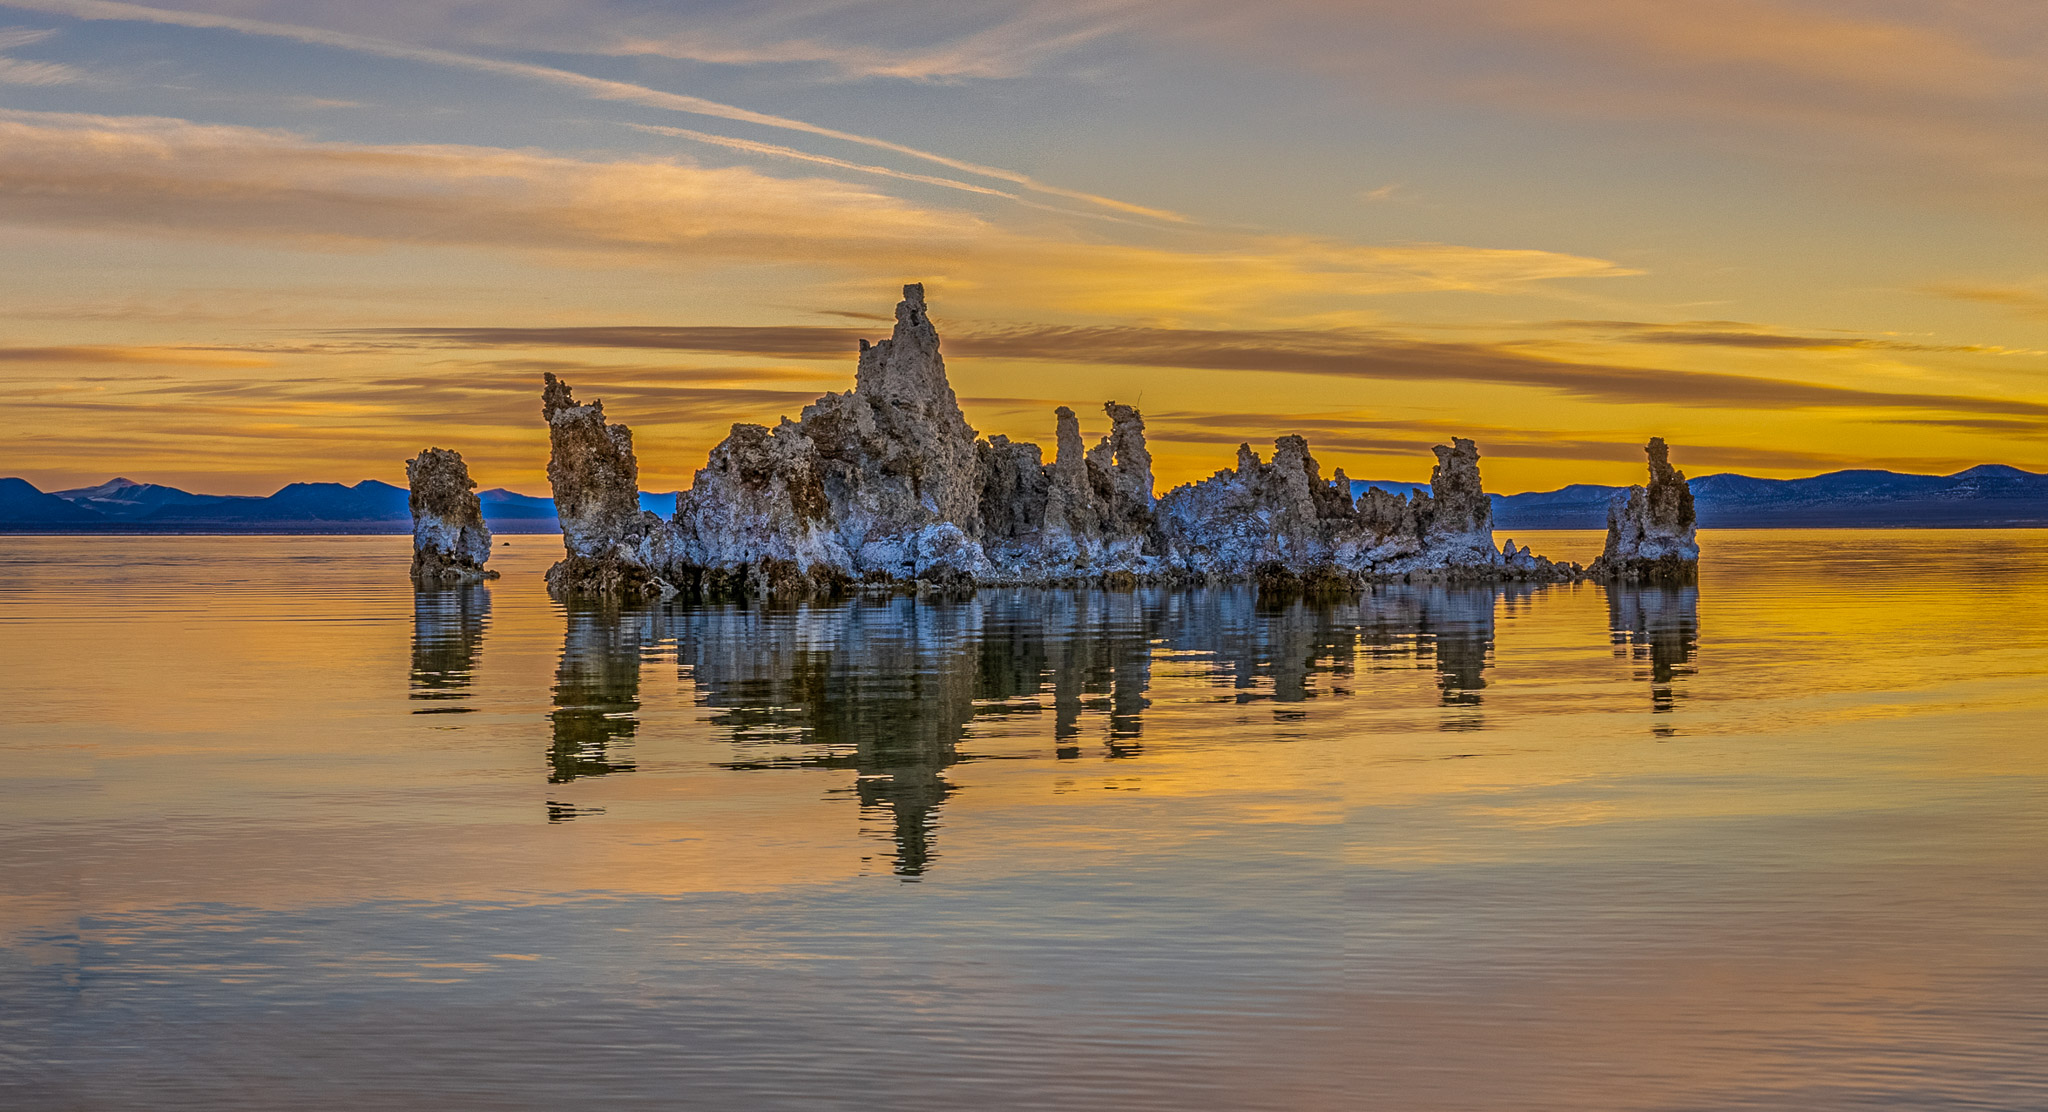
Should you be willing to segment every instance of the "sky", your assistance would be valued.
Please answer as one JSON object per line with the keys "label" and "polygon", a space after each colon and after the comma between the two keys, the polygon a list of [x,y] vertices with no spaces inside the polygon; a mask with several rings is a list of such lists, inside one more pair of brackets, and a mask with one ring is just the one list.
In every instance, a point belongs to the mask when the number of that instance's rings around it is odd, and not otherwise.
{"label": "sky", "polygon": [[1322,465],[1363,479],[1427,480],[1432,444],[1472,436],[1490,490],[1639,481],[1646,437],[1662,434],[1688,474],[1804,475],[1854,466],[1943,473],[1990,461],[2048,471],[2048,20],[2034,0],[1728,0],[1710,5],[1644,0],[808,0],[663,4],[645,0],[195,0],[149,5],[83,0],[0,0],[0,383],[10,400],[0,470],[53,490],[121,476],[217,493],[264,494],[291,480],[403,482],[403,461],[429,444],[462,450],[481,486],[546,493],[540,374],[553,370],[635,430],[644,490],[682,489],[733,422],[771,423],[852,380],[857,339],[884,337],[903,282],[925,281],[955,390],[978,431],[1050,444],[1055,405],[1074,405],[1092,437],[1110,399],[1143,409],[1162,487],[1233,465],[1236,445],[1302,432]]}

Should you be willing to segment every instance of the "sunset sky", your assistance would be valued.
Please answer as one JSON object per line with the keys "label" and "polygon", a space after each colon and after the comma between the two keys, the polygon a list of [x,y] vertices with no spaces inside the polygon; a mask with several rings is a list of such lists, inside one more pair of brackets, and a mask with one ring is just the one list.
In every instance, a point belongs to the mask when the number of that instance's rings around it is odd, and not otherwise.
{"label": "sunset sky", "polygon": [[1053,406],[1071,403],[1096,436],[1106,398],[1141,406],[1165,486],[1229,464],[1237,443],[1301,431],[1325,466],[1372,479],[1427,479],[1430,447],[1456,433],[1479,441],[1489,488],[1505,492],[1638,478],[1646,436],[1665,435],[1686,471],[1791,476],[1860,465],[1942,473],[1989,461],[2048,471],[2048,23],[2037,0],[1722,0],[1268,0],[813,0],[770,4],[636,0],[191,0],[158,6],[78,0],[0,1],[0,372],[10,404],[0,470],[53,490],[122,475],[216,493],[265,493],[293,480],[403,482],[403,460],[429,444],[461,449],[482,485],[546,493],[539,375],[552,369],[636,430],[645,490],[682,488],[732,421],[769,422],[851,382],[856,338],[884,336],[902,282],[925,281],[955,388],[978,431],[1050,443]]}

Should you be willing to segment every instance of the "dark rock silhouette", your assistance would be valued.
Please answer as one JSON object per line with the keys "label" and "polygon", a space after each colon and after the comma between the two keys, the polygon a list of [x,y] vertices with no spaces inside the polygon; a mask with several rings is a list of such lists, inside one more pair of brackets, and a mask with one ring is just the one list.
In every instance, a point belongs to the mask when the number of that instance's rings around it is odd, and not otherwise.
{"label": "dark rock silhouette", "polygon": [[1593,577],[1616,582],[1689,583],[1697,579],[1699,552],[1694,496],[1683,474],[1670,466],[1667,446],[1661,437],[1652,437],[1646,447],[1650,473],[1649,485],[1629,487],[1610,503],[1605,551],[1589,571]]}
{"label": "dark rock silhouette", "polygon": [[411,575],[420,585],[449,586],[497,577],[499,573],[483,568],[491,553],[491,532],[485,524],[473,481],[459,452],[429,447],[408,463],[409,501],[415,543]]}

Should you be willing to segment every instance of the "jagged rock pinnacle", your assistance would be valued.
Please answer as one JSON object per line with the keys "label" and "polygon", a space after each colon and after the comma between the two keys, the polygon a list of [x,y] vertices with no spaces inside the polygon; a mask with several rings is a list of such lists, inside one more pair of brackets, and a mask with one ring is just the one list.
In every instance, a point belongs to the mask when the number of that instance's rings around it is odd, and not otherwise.
{"label": "jagged rock pinnacle", "polygon": [[[1439,449],[1432,493],[1409,498],[1374,490],[1355,500],[1343,475],[1326,481],[1301,436],[1280,437],[1270,464],[1243,445],[1235,468],[1156,496],[1143,415],[1133,406],[1107,401],[1108,433],[1088,448],[1073,408],[1056,408],[1051,462],[1038,446],[996,435],[982,440],[968,424],[949,382],[922,284],[905,285],[890,338],[861,344],[853,389],[824,396],[774,427],[740,424],[712,452],[669,523],[629,511],[636,481],[630,433],[605,422],[601,406],[577,406],[566,385],[548,375],[543,400],[556,453],[551,465],[571,560],[599,560],[698,590],[810,595],[855,585],[1122,584],[1194,577],[1347,586],[1390,576],[1569,579],[1579,572],[1514,548],[1510,562],[1491,546],[1491,504],[1479,481],[1477,448],[1465,438]],[[587,569],[563,580],[591,581]]]}
{"label": "jagged rock pinnacle", "polygon": [[1694,498],[1684,475],[1669,464],[1669,450],[1662,437],[1652,437],[1646,445],[1650,484],[1633,486],[1616,495],[1609,508],[1608,533],[1603,553],[1590,570],[1594,576],[1610,581],[1685,583],[1696,580],[1699,556]]}
{"label": "jagged rock pinnacle", "polygon": [[638,472],[630,428],[606,423],[601,400],[578,405],[568,384],[550,373],[544,375],[543,414],[549,424],[551,448],[548,475],[563,533],[566,557],[548,571],[548,583],[557,593],[655,596],[674,593],[658,572],[667,558],[671,540],[656,516],[639,509]]}

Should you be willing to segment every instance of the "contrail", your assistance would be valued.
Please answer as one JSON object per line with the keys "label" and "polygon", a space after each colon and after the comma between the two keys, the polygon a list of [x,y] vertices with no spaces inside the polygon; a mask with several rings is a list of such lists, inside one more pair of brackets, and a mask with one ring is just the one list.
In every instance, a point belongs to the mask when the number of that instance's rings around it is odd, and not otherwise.
{"label": "contrail", "polygon": [[141,22],[225,31],[276,38],[389,58],[521,78],[573,89],[593,98],[729,120],[818,136],[886,151],[936,164],[955,171],[998,180],[1037,193],[1079,201],[1116,211],[1174,223],[1190,223],[1182,214],[1043,183],[1015,171],[969,162],[893,142],[754,111],[706,99],[539,65],[409,45],[354,34],[246,18],[169,10],[110,0],[0,0],[0,6],[85,20]]}
{"label": "contrail", "polygon": [[628,123],[627,127],[646,132],[680,138],[746,152],[820,164],[832,167],[1015,200],[1020,200],[1017,194],[994,188],[932,175],[918,174],[870,164],[858,163],[783,146],[729,137],[683,128],[660,125]]}

